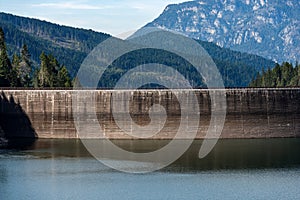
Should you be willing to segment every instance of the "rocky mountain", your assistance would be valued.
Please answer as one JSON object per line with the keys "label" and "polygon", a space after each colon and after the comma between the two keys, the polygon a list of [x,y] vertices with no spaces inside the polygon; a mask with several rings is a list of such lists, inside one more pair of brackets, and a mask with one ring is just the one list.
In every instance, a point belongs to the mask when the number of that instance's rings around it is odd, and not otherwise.
{"label": "rocky mountain", "polygon": [[176,4],[168,5],[160,16],[152,22],[146,25],[149,27],[159,27],[174,30],[183,33],[188,36],[194,38],[215,43],[221,47],[226,47],[235,50],[255,54],[280,62],[286,61],[293,62],[300,59],[300,0],[288,0],[284,1],[280,0],[197,0]]}

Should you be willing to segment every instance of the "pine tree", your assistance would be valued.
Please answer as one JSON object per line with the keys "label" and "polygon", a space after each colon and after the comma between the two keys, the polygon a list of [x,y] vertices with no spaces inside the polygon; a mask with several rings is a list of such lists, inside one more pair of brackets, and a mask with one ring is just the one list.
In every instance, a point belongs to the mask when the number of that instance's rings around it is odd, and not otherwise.
{"label": "pine tree", "polygon": [[65,66],[60,66],[60,65],[56,58],[52,55],[51,54],[48,56],[43,52],[40,57],[41,62],[40,69],[35,71],[33,78],[33,83],[34,87],[72,87],[72,83],[71,78],[67,69]]}
{"label": "pine tree", "polygon": [[47,56],[43,51],[40,57],[41,63],[41,64],[40,68],[38,72],[38,86],[41,87],[50,87],[51,83],[50,84],[50,80],[49,65],[49,60]]}
{"label": "pine tree", "polygon": [[10,83],[13,87],[17,87],[22,86],[21,81],[20,83],[19,70],[21,59],[17,54],[15,54],[13,55],[12,64],[12,68],[11,79],[11,83]]}
{"label": "pine tree", "polygon": [[56,58],[52,55],[50,54],[48,57],[49,63],[48,70],[50,77],[50,87],[59,87],[58,80],[58,72],[60,68],[60,65]]}
{"label": "pine tree", "polygon": [[282,74],[280,65],[277,63],[276,62],[275,68],[273,70],[274,74],[273,72],[274,76],[273,79],[275,83],[274,82],[274,87],[278,87],[280,85],[282,77]]}
{"label": "pine tree", "polygon": [[30,58],[31,56],[28,50],[27,45],[23,45],[21,52],[21,61],[19,69],[19,76],[22,86],[27,87],[31,86],[32,83],[31,78],[31,67],[32,63]]}
{"label": "pine tree", "polygon": [[58,87],[72,87],[72,82],[70,76],[66,67],[64,66],[62,66],[58,73]]}
{"label": "pine tree", "polygon": [[0,26],[0,87],[5,87],[10,86],[10,81],[9,83],[11,76],[10,78],[11,73],[11,69],[12,69],[11,63],[8,57],[7,52],[5,41],[5,38],[4,33],[2,28]]}

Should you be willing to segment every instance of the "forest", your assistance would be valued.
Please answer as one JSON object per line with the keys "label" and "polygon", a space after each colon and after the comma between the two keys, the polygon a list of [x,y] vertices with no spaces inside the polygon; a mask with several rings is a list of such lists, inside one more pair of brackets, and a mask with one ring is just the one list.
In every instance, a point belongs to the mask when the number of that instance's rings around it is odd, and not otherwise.
{"label": "forest", "polygon": [[[41,63],[40,56],[42,52],[48,55],[53,55],[59,63],[64,63],[71,77],[74,78],[81,64],[89,53],[99,44],[111,36],[107,34],[93,31],[59,25],[40,20],[17,16],[0,12],[0,26],[4,31],[6,39],[8,55],[12,58],[13,54],[21,51],[23,44],[26,44],[31,56],[33,68],[39,68]],[[208,53],[214,61],[222,76],[225,87],[247,87],[257,72],[262,72],[262,68],[275,67],[275,62],[256,55],[244,53],[220,47],[212,43],[196,40]],[[115,83],[117,78],[131,69],[139,65],[155,61],[158,63],[173,67],[185,76],[191,79],[191,84],[195,87],[203,87],[202,79],[194,73],[195,71],[180,58],[167,52],[150,49],[148,50],[141,50],[138,52],[132,52],[125,55],[121,58],[115,61],[109,68],[99,84],[99,87],[112,87]],[[136,75],[136,78],[141,78],[140,75]]]}
{"label": "forest", "polygon": [[250,84],[249,86],[252,87],[299,87],[300,85],[300,66],[297,62],[294,67],[292,63],[286,62],[285,62],[280,65],[278,64],[272,69],[268,68],[267,71],[263,70],[262,73],[258,73],[255,78]]}
{"label": "forest", "polygon": [[33,87],[37,88],[52,87],[72,87],[72,82],[71,78],[67,69],[64,65],[60,65],[56,58],[52,55],[46,55],[43,51],[40,57],[41,62],[40,64],[40,68],[33,69],[30,52],[29,52],[26,44],[23,45],[20,55],[16,53],[14,53],[11,61],[8,55],[5,40],[3,29],[0,26],[0,87]]}
{"label": "forest", "polygon": [[[47,55],[43,50],[39,57],[40,62],[36,68],[34,65],[27,45],[23,43],[20,53],[13,53],[11,60],[8,54],[5,39],[5,35],[3,30],[0,26],[0,87],[23,87],[46,88],[72,87],[72,78],[66,66],[61,64],[51,53]],[[233,53],[229,50],[218,48],[209,43],[198,41],[207,51],[215,56],[214,60],[223,76],[225,86],[230,87],[242,86],[246,84],[245,80],[250,76],[254,77],[248,87],[291,87],[300,86],[300,66],[297,62],[294,67],[292,63],[285,62],[280,65],[276,64],[274,68],[268,67],[267,70],[262,69],[260,74],[259,67],[255,69],[245,63],[251,59],[258,65],[262,66],[266,63],[264,59],[258,59],[261,57],[251,57],[247,54],[236,52]],[[164,65],[171,66],[186,78],[194,88],[201,87],[206,87],[205,83],[202,78],[192,65],[176,55],[162,50],[154,49],[142,49],[136,51],[130,52],[116,59],[106,70],[100,80],[98,86],[100,88],[112,88],[122,76],[131,69],[136,66],[149,63],[159,63]],[[132,81],[138,81],[144,79],[147,73],[137,73],[132,75]],[[159,74],[156,75],[160,78],[171,78],[169,77],[163,77]],[[146,87],[155,87],[149,85]],[[152,71],[149,68],[149,73]],[[258,73],[254,74],[255,70]]]}

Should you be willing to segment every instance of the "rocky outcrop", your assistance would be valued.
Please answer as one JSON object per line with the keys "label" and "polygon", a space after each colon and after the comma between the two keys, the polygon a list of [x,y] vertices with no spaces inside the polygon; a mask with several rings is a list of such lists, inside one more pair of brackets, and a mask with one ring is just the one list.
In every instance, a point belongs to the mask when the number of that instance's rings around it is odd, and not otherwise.
{"label": "rocky outcrop", "polygon": [[298,11],[300,8],[300,4],[299,0],[278,1],[256,0],[229,0],[225,1],[213,0],[198,0],[194,1],[189,1],[178,4],[174,4],[168,5],[160,16],[152,22],[146,25],[149,27],[158,27],[173,30],[184,34],[190,37],[214,43],[220,46],[243,52],[259,55],[271,59],[280,63],[284,61],[295,62],[300,58],[299,49],[300,39],[299,35],[300,27],[300,20]]}

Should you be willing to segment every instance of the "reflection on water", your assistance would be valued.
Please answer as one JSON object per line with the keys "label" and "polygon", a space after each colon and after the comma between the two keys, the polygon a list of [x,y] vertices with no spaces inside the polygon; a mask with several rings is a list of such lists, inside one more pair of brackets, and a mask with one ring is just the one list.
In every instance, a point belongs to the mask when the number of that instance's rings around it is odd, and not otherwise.
{"label": "reflection on water", "polygon": [[[196,171],[201,170],[237,169],[266,168],[279,168],[300,166],[300,139],[246,139],[244,140],[220,140],[210,154],[206,158],[199,160],[197,156],[201,143],[200,141],[196,141],[187,153],[184,154],[174,165],[179,167],[180,169]],[[171,167],[172,170],[174,167]]]}
{"label": "reflection on water", "polygon": [[[23,199],[27,200],[38,199],[121,199],[210,199],[300,199],[300,190],[298,189],[300,181],[300,139],[257,139],[247,140],[220,140],[211,153],[205,158],[201,160],[197,157],[202,141],[195,141],[191,147],[183,156],[170,166],[158,172],[140,175],[120,173],[105,166],[93,159],[79,140],[38,140],[32,145],[22,150],[0,150],[0,199]],[[115,140],[114,143],[125,149],[137,152],[147,152],[165,146],[170,141],[162,140]]]}
{"label": "reflection on water", "polygon": [[[206,170],[235,169],[268,168],[300,167],[300,139],[296,138],[286,138],[282,139],[231,139],[219,140],[213,151],[208,156],[203,159],[198,159],[198,153],[202,143],[202,140],[195,140],[190,148],[175,162],[170,166],[162,171],[167,171],[192,172]],[[78,158],[91,157],[91,156],[80,140],[72,139],[65,140],[61,139],[51,139],[53,140],[40,139],[22,151],[13,151],[14,154],[22,154],[39,158],[57,158],[61,157]],[[114,140],[112,142],[125,150],[133,152],[150,152],[161,148],[169,143],[169,140]],[[5,156],[5,151],[2,151],[2,156]],[[7,156],[12,151],[6,151]],[[107,141],[103,140],[104,144]]]}

